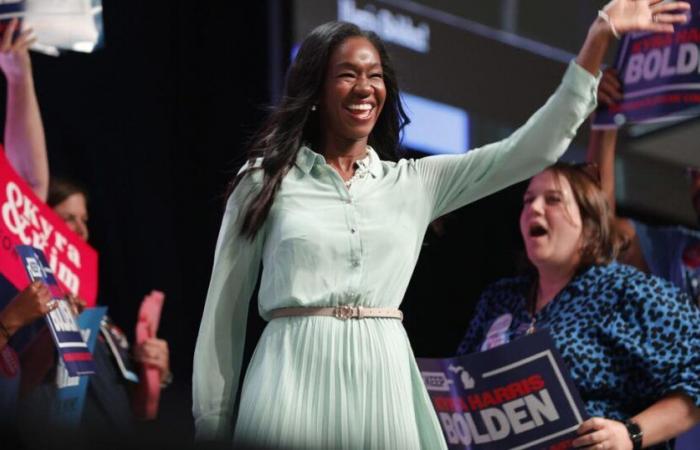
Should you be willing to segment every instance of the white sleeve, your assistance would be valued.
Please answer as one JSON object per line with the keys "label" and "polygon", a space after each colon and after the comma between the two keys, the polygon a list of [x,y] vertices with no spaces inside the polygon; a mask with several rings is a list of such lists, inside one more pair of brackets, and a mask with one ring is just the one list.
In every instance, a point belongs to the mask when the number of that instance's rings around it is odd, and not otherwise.
{"label": "white sleeve", "polygon": [[251,296],[256,284],[260,266],[264,230],[260,230],[253,241],[239,235],[240,217],[251,190],[250,175],[241,181],[228,200],[217,243],[212,274],[195,349],[193,377],[193,410],[197,439],[216,440],[226,440],[231,438],[235,398],[241,374],[242,357],[246,333],[247,314]]}
{"label": "white sleeve", "polygon": [[554,163],[565,152],[581,123],[586,119],[596,106],[597,78],[572,61],[558,89],[538,111],[522,126],[506,139],[470,151],[462,155],[443,155],[427,157],[418,160],[415,164],[432,205],[432,219],[535,175],[546,167]]}

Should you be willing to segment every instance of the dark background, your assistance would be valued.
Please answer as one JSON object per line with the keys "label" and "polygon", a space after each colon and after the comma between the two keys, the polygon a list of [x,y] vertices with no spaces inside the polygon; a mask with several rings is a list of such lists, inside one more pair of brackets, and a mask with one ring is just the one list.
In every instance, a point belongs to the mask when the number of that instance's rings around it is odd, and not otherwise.
{"label": "dark background", "polygon": [[[88,186],[91,243],[100,253],[99,304],[108,305],[111,317],[132,337],[139,301],[153,288],[167,294],[158,336],[169,341],[175,383],[162,394],[161,423],[171,440],[191,438],[191,380],[193,351],[209,278],[226,186],[243,160],[245,143],[265,115],[266,108],[279,93],[281,75],[291,46],[289,3],[274,1],[244,2],[103,0],[106,47],[89,55],[68,52],[58,58],[33,55],[37,91],[46,130],[52,175],[74,179]],[[427,232],[425,246],[404,303],[405,325],[417,356],[451,356],[466,328],[476,299],[487,283],[513,272],[520,243],[517,225],[522,184],[450,214],[442,222],[444,233]],[[252,306],[249,322],[248,355],[263,325]]]}
{"label": "dark background", "polygon": [[268,75],[268,7],[266,2],[225,2],[104,0],[105,47],[90,55],[67,52],[58,58],[32,54],[35,82],[46,133],[52,175],[74,179],[85,185],[89,192],[90,242],[100,253],[100,283],[98,303],[108,306],[113,320],[133,338],[136,315],[143,296],[155,288],[166,293],[166,299],[158,335],[169,342],[175,383],[162,393],[161,416],[172,434],[188,439],[191,432],[191,377],[194,346],[209,278],[227,183],[243,155],[244,141],[260,121],[269,102]]}

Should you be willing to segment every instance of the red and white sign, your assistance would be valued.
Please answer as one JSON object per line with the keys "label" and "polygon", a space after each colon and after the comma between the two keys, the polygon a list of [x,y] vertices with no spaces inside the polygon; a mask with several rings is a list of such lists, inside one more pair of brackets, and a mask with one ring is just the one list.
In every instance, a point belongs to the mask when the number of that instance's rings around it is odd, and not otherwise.
{"label": "red and white sign", "polygon": [[20,244],[33,246],[44,252],[61,288],[86,301],[88,307],[95,306],[98,282],[98,255],[96,251],[68,228],[60,217],[36,196],[28,185],[12,168],[6,158],[2,147],[0,147],[0,274],[18,289],[22,289],[29,284],[23,263],[14,248]]}

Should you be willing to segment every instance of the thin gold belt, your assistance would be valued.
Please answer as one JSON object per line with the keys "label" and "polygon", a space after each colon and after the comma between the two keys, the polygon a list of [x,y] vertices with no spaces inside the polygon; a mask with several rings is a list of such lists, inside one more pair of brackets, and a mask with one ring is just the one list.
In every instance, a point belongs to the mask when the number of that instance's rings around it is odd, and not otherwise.
{"label": "thin gold belt", "polygon": [[403,314],[399,309],[387,308],[368,308],[360,306],[353,306],[346,305],[335,307],[293,307],[276,309],[270,312],[271,319],[286,317],[313,316],[321,316],[334,317],[341,320],[347,320],[353,318],[357,319],[372,318],[389,318],[403,320]]}

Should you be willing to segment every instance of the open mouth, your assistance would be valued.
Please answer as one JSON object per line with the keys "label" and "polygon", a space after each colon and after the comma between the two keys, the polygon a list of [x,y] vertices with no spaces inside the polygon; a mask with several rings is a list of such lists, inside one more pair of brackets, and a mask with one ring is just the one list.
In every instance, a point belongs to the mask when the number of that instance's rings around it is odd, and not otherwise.
{"label": "open mouth", "polygon": [[530,226],[529,231],[529,236],[532,237],[541,237],[547,235],[548,233],[547,229],[543,226],[538,224],[534,224]]}
{"label": "open mouth", "polygon": [[352,116],[358,119],[363,120],[369,119],[374,109],[374,106],[368,103],[362,103],[358,104],[354,104],[348,105],[344,108],[349,111]]}

